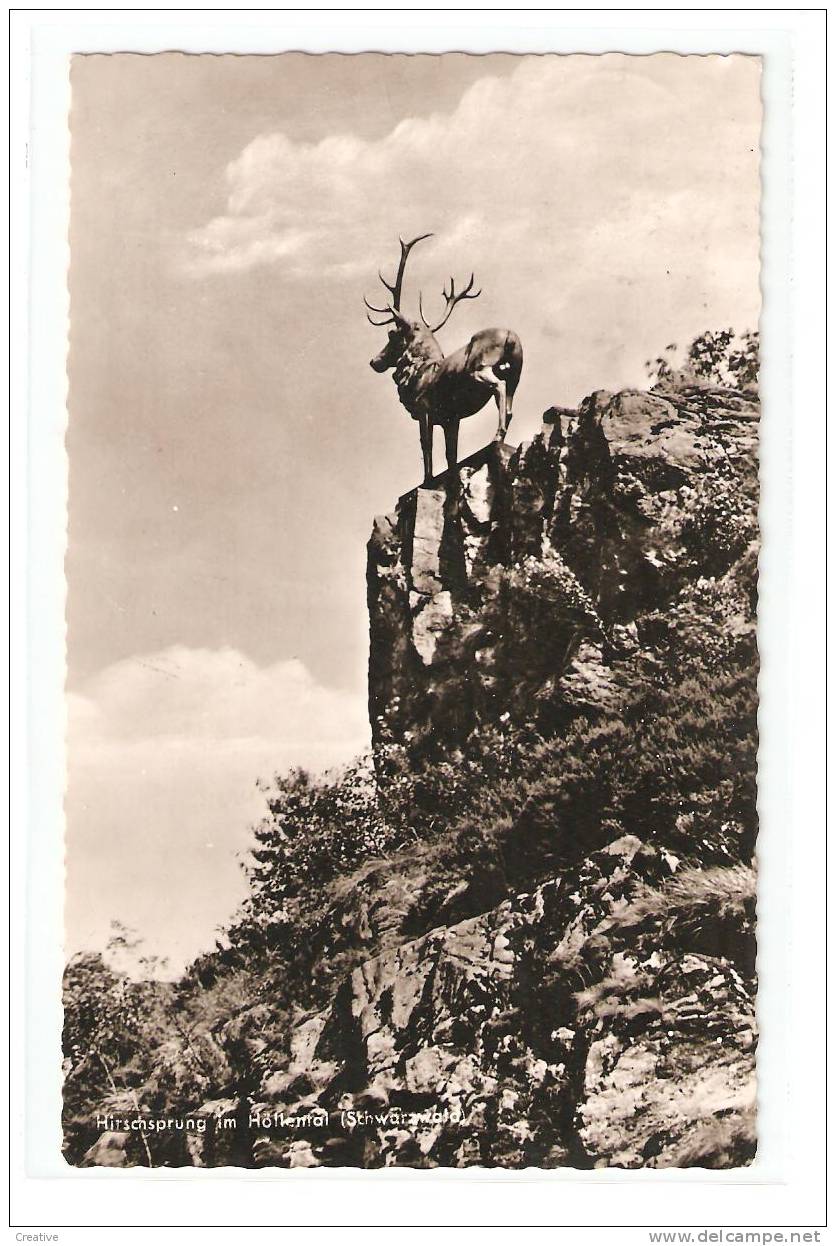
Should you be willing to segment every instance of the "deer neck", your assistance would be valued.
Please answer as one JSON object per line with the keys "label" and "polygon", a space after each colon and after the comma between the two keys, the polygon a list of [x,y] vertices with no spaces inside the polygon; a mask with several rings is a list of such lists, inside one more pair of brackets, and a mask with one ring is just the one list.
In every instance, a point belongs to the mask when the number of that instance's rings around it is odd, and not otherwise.
{"label": "deer neck", "polygon": [[414,336],[407,344],[394,369],[393,375],[401,403],[412,413],[414,408],[420,405],[423,394],[430,383],[439,364],[443,359],[443,353],[436,340],[429,330],[415,332]]}

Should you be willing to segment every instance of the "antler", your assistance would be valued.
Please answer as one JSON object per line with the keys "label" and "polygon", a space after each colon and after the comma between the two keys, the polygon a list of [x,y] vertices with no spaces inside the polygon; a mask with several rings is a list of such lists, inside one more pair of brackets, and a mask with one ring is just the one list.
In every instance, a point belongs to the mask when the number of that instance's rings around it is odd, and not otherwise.
{"label": "antler", "polygon": [[399,238],[401,254],[396,281],[391,285],[381,273],[378,274],[380,280],[392,297],[392,301],[382,308],[374,306],[364,297],[364,302],[368,309],[378,315],[387,317],[381,321],[375,321],[367,312],[367,317],[371,323],[379,327],[396,321],[396,314],[400,314],[400,304],[404,274],[408,257],[412,248],[419,242],[433,235],[430,233],[416,237],[408,243]]}
{"label": "antler", "polygon": [[451,275],[450,282],[450,289],[448,293],[445,285],[443,290],[446,306],[445,314],[439,323],[433,327],[429,325],[424,316],[422,306],[421,298],[419,294],[419,313],[424,324],[432,333],[436,333],[445,325],[457,303],[464,300],[478,298],[482,290],[471,293],[475,279],[473,272],[469,281],[461,292],[455,293],[455,279]]}

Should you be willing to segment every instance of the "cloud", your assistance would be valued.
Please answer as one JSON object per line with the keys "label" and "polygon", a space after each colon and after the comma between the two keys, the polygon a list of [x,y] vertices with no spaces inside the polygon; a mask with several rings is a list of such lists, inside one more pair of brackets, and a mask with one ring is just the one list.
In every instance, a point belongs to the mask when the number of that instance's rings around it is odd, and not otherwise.
{"label": "cloud", "polygon": [[255,783],[295,764],[318,770],[348,760],[365,747],[368,737],[366,709],[360,698],[318,684],[300,662],[290,659],[262,669],[234,649],[212,650],[176,647],[112,664],[69,698],[67,829],[67,950],[102,945],[113,917],[139,930],[151,951],[170,957],[175,968],[212,942],[214,928],[228,917],[244,894],[244,880],[238,861],[249,840],[249,828],[263,814],[264,800]]}
{"label": "cloud", "polygon": [[234,649],[209,650],[174,646],[160,652],[132,657],[107,667],[87,683],[84,693],[69,697],[73,745],[82,753],[142,746],[150,740],[183,750],[250,745],[292,753],[296,763],[319,768],[345,758],[345,747],[353,747],[366,730],[365,711],[351,695],[319,685],[300,661],[290,658],[263,669]]}
{"label": "cloud", "polygon": [[436,231],[439,263],[460,253],[467,240],[476,259],[508,252],[517,263],[526,252],[533,268],[550,258],[577,264],[579,257],[629,276],[638,255],[673,247],[694,258],[720,240],[755,235],[759,113],[756,59],[739,57],[613,56],[528,57],[509,78],[481,78],[464,94],[453,113],[406,119],[387,135],[375,141],[335,134],[316,144],[295,142],[283,133],[259,134],[226,169],[227,210],[190,235],[183,265],[193,275],[239,271],[265,264],[281,265],[291,277],[346,275],[370,269],[391,251],[393,235]]}

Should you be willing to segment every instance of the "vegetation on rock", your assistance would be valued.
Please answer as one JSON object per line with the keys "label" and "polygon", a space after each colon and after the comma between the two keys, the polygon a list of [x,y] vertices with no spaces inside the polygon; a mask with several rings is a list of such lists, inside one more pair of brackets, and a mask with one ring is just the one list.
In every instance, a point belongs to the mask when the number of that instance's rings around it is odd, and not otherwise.
{"label": "vegetation on rock", "polygon": [[[291,1165],[733,1166],[754,1154],[756,730],[756,400],[756,337],[721,333],[696,339],[681,370],[657,360],[653,393],[595,394],[576,413],[553,408],[541,436],[512,455],[493,450],[461,470],[461,479],[377,522],[370,548],[371,708],[377,722],[374,754],[324,779],[295,771],[265,787],[266,810],[246,865],[250,895],[214,950],[198,958],[178,982],[133,981],[90,954],[72,960],[66,974],[65,1152],[70,1163]],[[430,1116],[421,1126],[386,1123],[348,1133],[310,1128],[280,1133],[252,1124],[253,1114],[331,1112],[347,1106]],[[203,1114],[206,1133],[122,1144],[91,1124],[97,1115],[132,1108],[144,1113]]]}
{"label": "vegetation on rock", "polygon": [[743,390],[756,390],[759,371],[759,332],[747,331],[738,337],[732,328],[705,332],[694,339],[686,351],[683,363],[678,366],[674,362],[678,347],[670,343],[659,357],[646,362],[647,373],[657,389],[680,388],[684,385],[702,382]]}

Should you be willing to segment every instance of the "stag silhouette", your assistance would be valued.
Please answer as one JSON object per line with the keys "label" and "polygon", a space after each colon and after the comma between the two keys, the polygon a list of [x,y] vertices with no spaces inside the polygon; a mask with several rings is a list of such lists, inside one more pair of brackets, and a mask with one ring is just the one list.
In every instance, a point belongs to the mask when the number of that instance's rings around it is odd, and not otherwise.
{"label": "stag silhouette", "polygon": [[[433,433],[436,425],[444,430],[447,467],[451,472],[457,465],[459,427],[461,420],[480,411],[493,395],[498,407],[498,427],[494,440],[503,442],[512,416],[512,403],[522,369],[523,354],[520,339],[513,330],[489,328],[474,335],[465,347],[445,357],[434,335],[446,324],[458,302],[477,298],[482,290],[473,292],[474,274],[458,293],[452,276],[449,291],[444,287],[445,310],[441,320],[432,326],[425,320],[420,292],[418,301],[420,321],[409,320],[401,311],[401,299],[407,259],[413,247],[433,234],[424,234],[408,242],[400,240],[401,254],[396,280],[390,284],[380,272],[379,277],[392,298],[381,308],[365,300],[369,322],[379,327],[391,325],[386,346],[369,364],[379,374],[391,368],[401,404],[418,423],[424,467],[424,485],[431,483],[433,472]],[[385,319],[373,319],[371,313]]]}

